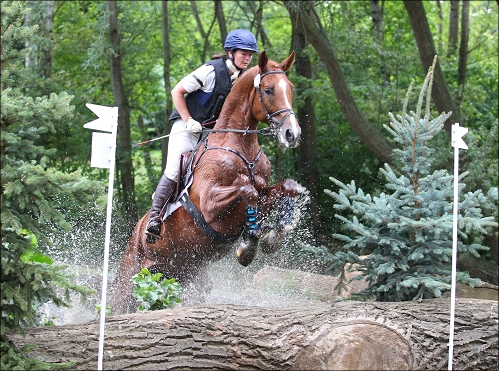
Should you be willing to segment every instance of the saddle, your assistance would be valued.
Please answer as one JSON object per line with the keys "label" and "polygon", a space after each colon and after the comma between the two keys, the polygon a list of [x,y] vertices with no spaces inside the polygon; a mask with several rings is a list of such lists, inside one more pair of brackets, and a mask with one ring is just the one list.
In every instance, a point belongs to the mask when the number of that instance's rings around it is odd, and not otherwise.
{"label": "saddle", "polygon": [[177,186],[175,191],[171,200],[177,201],[179,197],[181,192],[184,190],[186,182],[185,183],[187,173],[187,169],[190,169],[190,165],[192,164],[192,160],[191,156],[194,151],[189,151],[191,152],[186,152],[181,155],[179,171],[177,175]]}

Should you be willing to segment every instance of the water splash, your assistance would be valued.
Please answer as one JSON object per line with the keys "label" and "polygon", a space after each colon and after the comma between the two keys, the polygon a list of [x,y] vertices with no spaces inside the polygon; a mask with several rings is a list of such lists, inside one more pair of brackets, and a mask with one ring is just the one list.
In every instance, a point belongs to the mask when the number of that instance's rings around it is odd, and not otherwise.
{"label": "water splash", "polygon": [[[253,261],[247,268],[238,263],[235,253],[236,243],[232,252],[218,261],[209,265],[206,276],[201,277],[202,281],[208,279],[212,282],[211,292],[198,299],[209,304],[233,304],[272,307],[292,306],[298,302],[303,303],[304,298],[280,293],[256,290],[252,282],[256,273],[267,266],[296,269],[314,273],[321,269],[320,262],[313,256],[304,252],[301,243],[313,243],[312,233],[307,227],[310,218],[309,214],[310,194],[305,188],[295,200],[295,207],[292,222],[294,228],[284,239],[280,248],[275,253],[265,254],[259,251]],[[104,238],[104,224],[96,217],[94,221],[95,226],[88,228],[88,222],[83,228],[75,227],[70,235],[52,239],[56,248],[49,249],[49,255],[59,262],[70,265],[70,272],[75,273],[75,282],[96,290],[96,294],[90,295],[86,303],[77,293],[71,296],[72,304],[71,308],[58,307],[49,302],[39,308],[38,313],[42,322],[52,321],[56,325],[79,324],[98,319],[100,314],[96,307],[100,302],[101,297]],[[124,242],[115,241],[111,245],[111,256],[108,288],[116,269],[121,253],[118,246]],[[277,211],[268,218],[275,221],[278,216]],[[183,288],[188,291],[195,295],[195,289]],[[196,298],[181,305],[187,305],[191,302],[196,303]]]}

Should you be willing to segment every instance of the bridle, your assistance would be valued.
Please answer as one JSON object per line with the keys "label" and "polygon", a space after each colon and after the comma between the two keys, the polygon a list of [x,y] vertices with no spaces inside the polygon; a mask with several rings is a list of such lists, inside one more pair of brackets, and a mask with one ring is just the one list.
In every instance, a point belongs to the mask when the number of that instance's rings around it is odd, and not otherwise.
{"label": "bridle", "polygon": [[[269,71],[262,74],[258,73],[254,79],[254,86],[258,94],[259,100],[262,106],[264,112],[269,123],[269,127],[261,129],[254,130],[246,129],[205,129],[202,131],[213,132],[239,132],[245,134],[262,134],[268,136],[276,137],[278,132],[285,121],[290,115],[295,115],[293,108],[287,108],[281,109],[270,114],[269,113],[265,105],[261,91],[261,80],[266,76],[272,74],[285,74],[285,71]],[[284,112],[288,112],[281,121],[280,125],[272,118]],[[208,122],[202,125],[211,124],[214,122]]]}
{"label": "bridle", "polygon": [[[270,114],[269,113],[264,103],[262,95],[260,85],[261,87],[261,80],[266,76],[272,74],[285,74],[285,71],[269,71],[262,74],[258,73],[254,79],[254,86],[258,92],[259,100],[262,106],[268,121],[269,121],[270,135],[276,136],[276,132],[281,128],[287,118],[291,115],[295,115],[295,114],[292,108],[287,108],[281,109]],[[272,118],[284,112],[288,112],[282,120],[280,124],[279,124]]]}

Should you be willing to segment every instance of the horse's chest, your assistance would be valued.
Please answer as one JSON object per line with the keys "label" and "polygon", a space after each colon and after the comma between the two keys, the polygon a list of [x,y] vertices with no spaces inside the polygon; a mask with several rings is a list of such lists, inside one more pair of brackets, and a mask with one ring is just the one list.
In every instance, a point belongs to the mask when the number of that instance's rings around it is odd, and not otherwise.
{"label": "horse's chest", "polygon": [[227,150],[220,150],[215,152],[217,156],[206,156],[205,160],[202,167],[206,169],[210,169],[211,178],[216,180],[216,182],[222,185],[230,185],[236,183],[249,183],[258,188],[264,183],[267,184],[270,177],[270,162],[267,157],[263,153],[255,155],[246,155]]}

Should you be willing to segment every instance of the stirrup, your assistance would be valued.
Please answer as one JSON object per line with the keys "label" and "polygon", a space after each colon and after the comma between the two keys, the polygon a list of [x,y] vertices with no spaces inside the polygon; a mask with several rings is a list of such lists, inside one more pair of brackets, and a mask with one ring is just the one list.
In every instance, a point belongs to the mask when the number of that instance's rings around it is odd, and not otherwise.
{"label": "stirrup", "polygon": [[[149,219],[145,232],[146,236],[146,241],[149,243],[153,243],[158,239],[162,239],[162,236],[160,235],[161,231],[161,226],[162,222],[160,217],[156,217]],[[159,228],[159,234],[151,232],[149,228],[153,227],[149,225],[154,221],[158,222],[159,223],[153,226]]]}
{"label": "stirrup", "polygon": [[147,231],[145,232],[146,236],[146,242],[149,243],[155,243],[157,239],[162,239],[162,236],[154,234],[150,232]]}

